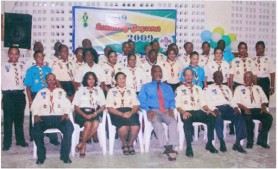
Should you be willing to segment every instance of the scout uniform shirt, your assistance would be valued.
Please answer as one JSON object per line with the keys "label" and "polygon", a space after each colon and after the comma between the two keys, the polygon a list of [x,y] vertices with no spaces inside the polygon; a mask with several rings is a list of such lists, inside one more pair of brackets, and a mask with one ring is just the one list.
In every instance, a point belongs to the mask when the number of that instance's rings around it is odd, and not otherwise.
{"label": "scout uniform shirt", "polygon": [[214,72],[217,71],[221,71],[223,75],[223,83],[226,83],[227,82],[227,78],[229,78],[230,68],[230,67],[227,61],[223,60],[222,61],[218,61],[212,60],[213,61],[209,61],[207,65],[206,65],[204,69],[205,69],[205,71],[208,83],[209,82],[214,82],[213,77]]}
{"label": "scout uniform shirt", "polygon": [[174,84],[176,84],[180,82],[179,78],[180,74],[180,72],[181,72],[183,68],[181,63],[176,60],[174,61],[173,62],[168,59],[161,64],[161,68],[163,73],[163,81],[167,81],[167,83]]}
{"label": "scout uniform shirt", "polygon": [[175,96],[176,105],[177,109],[179,107],[185,111],[198,110],[202,109],[205,103],[204,101],[203,92],[202,90],[199,86],[195,85],[191,86],[193,87],[188,87],[183,84],[176,89],[176,98]]}
{"label": "scout uniform shirt", "polygon": [[118,63],[124,65],[122,66],[127,66],[127,62],[128,58],[127,60],[127,55],[124,55],[123,53],[118,55],[117,56],[117,61]]}
{"label": "scout uniform shirt", "polygon": [[46,79],[46,75],[52,72],[51,68],[47,66],[42,66],[42,67],[35,65],[31,67],[27,70],[26,76],[24,81],[24,85],[26,86],[30,86],[31,92],[37,92],[42,89],[46,87],[47,87]]}
{"label": "scout uniform shirt", "polygon": [[205,101],[210,109],[213,110],[217,109],[216,108],[216,106],[229,105],[234,108],[235,107],[237,107],[237,105],[234,100],[233,98],[233,94],[229,87],[226,85],[222,85],[210,84],[212,85],[208,85],[208,87],[204,89],[204,93]]}
{"label": "scout uniform shirt", "polygon": [[159,62],[163,62],[166,61],[167,57],[167,56],[161,53],[158,53],[157,55],[157,59]]}
{"label": "scout uniform shirt", "polygon": [[214,60],[214,55],[199,55],[199,60],[198,65],[204,68],[210,61]]}
{"label": "scout uniform shirt", "polygon": [[115,63],[117,64],[113,65],[109,62],[107,62],[102,65],[101,66],[101,67],[104,71],[105,84],[107,85],[111,85],[113,88],[115,85],[115,81],[114,77],[117,72],[121,72],[121,71],[123,67],[120,63]]}
{"label": "scout uniform shirt", "polygon": [[251,108],[261,108],[261,104],[264,103],[268,103],[268,100],[265,94],[260,86],[256,85],[249,86],[241,85],[235,89],[234,95],[234,99],[237,104],[241,104],[250,109]]}
{"label": "scout uniform shirt", "polygon": [[187,67],[190,63],[190,55],[189,54],[185,54],[183,55],[179,57],[178,57],[177,61],[181,63],[183,68]]}
{"label": "scout uniform shirt", "polygon": [[144,59],[144,60],[141,65],[141,66],[145,73],[146,78],[144,79],[146,80],[145,83],[151,82],[152,81],[151,70],[152,66],[156,65],[160,65],[161,67],[162,63],[162,62],[158,60],[154,63],[155,64],[150,63],[148,59]]}
{"label": "scout uniform shirt", "polygon": [[139,92],[141,89],[143,84],[145,84],[146,78],[146,74],[143,69],[144,68],[140,67],[136,66],[137,67],[132,68],[128,66],[122,69],[122,72],[127,76],[126,79],[126,86],[129,88],[131,88],[136,91],[134,92]]}
{"label": "scout uniform shirt", "polygon": [[55,74],[57,80],[62,81],[73,81],[74,79],[74,72],[75,72],[73,63],[68,61],[65,62],[61,60],[57,60],[59,61],[55,61],[52,66],[53,74]]}
{"label": "scout uniform shirt", "polygon": [[22,90],[24,89],[24,85],[23,81],[25,77],[26,69],[25,65],[21,63],[17,62],[18,63],[13,63],[5,62],[7,63],[3,63],[1,68],[2,76],[1,75],[2,89],[3,91],[12,90]]}
{"label": "scout uniform shirt", "polygon": [[230,69],[230,74],[233,74],[234,76],[234,82],[241,83],[239,84],[244,84],[244,79],[243,81],[244,74],[245,72],[250,71],[254,74],[252,75],[257,75],[257,68],[255,63],[252,58],[248,57],[244,58],[245,59],[237,57],[231,62]]}
{"label": "scout uniform shirt", "polygon": [[82,82],[84,75],[88,72],[94,72],[96,75],[98,79],[98,86],[102,83],[100,82],[104,82],[105,80],[104,76],[104,72],[101,66],[95,63],[94,63],[92,67],[91,67],[87,64],[82,65],[76,72],[77,72],[75,76],[75,77],[74,81],[80,83]]}
{"label": "scout uniform shirt", "polygon": [[72,104],[81,108],[92,108],[96,110],[98,106],[102,106],[105,105],[105,97],[103,92],[101,88],[99,87],[94,87],[90,89],[89,87],[84,87],[82,86],[76,91]]}
{"label": "scout uniform shirt", "polygon": [[77,60],[71,63],[73,63],[74,70],[75,70],[74,74],[75,76],[77,72],[76,72],[81,66],[85,64],[85,62],[78,62]]}
{"label": "scout uniform shirt", "polygon": [[124,107],[133,108],[133,106],[140,105],[140,104],[138,100],[135,92],[133,89],[126,87],[122,88],[116,87],[109,89],[107,96],[106,103],[106,107],[120,108]]}
{"label": "scout uniform shirt", "polygon": [[275,65],[274,60],[273,60],[270,58],[266,56],[262,56],[258,57],[259,56],[253,58],[253,59],[257,67],[257,77],[264,78],[269,77],[270,75],[270,73],[275,73]]}
{"label": "scout uniform shirt", "polygon": [[60,115],[69,114],[71,110],[71,104],[69,100],[68,100],[66,96],[66,92],[61,88],[56,88],[52,91],[51,92],[48,88],[44,88],[38,92],[32,104],[31,109],[33,115],[43,116]]}

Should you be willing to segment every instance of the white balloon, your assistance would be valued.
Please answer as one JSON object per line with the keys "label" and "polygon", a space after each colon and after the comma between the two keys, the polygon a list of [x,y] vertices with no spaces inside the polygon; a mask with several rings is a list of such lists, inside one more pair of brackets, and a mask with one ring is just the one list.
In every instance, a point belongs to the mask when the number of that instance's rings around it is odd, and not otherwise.
{"label": "white balloon", "polygon": [[232,49],[232,51],[237,51],[238,49],[238,47],[239,41],[232,41],[230,45],[230,46]]}
{"label": "white balloon", "polygon": [[212,39],[214,42],[218,42],[222,37],[223,36],[219,33],[213,33],[212,38]]}

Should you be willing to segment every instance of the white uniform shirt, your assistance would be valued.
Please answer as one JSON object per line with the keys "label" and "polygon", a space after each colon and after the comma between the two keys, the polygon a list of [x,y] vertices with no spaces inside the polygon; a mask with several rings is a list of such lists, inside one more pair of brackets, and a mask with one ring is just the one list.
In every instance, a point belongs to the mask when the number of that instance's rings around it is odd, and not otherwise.
{"label": "white uniform shirt", "polygon": [[254,62],[256,63],[257,69],[257,77],[265,78],[266,77],[270,77],[270,73],[275,73],[275,66],[274,59],[273,61],[270,57],[266,56],[263,56],[259,57],[253,57]]}
{"label": "white uniform shirt", "polygon": [[101,106],[105,105],[105,97],[103,91],[100,87],[94,87],[91,89],[87,88],[89,87],[84,87],[82,86],[76,91],[72,104],[81,108],[92,108],[96,109],[97,107],[98,106],[102,107]]}
{"label": "white uniform shirt", "polygon": [[74,65],[73,63],[69,61],[64,62],[61,60],[57,60],[59,61],[54,61],[52,67],[52,71],[55,75],[57,80],[62,81],[70,81],[74,80],[74,74],[75,72]]}
{"label": "white uniform shirt", "polygon": [[81,83],[85,74],[88,72],[94,72],[96,75],[98,79],[98,83],[100,83],[98,84],[99,86],[102,81],[103,83],[105,80],[104,76],[104,72],[100,65],[93,63],[95,64],[91,67],[87,64],[82,65],[76,72],[77,72],[75,76],[75,82]]}
{"label": "white uniform shirt", "polygon": [[190,89],[190,88],[184,85],[180,85],[176,90],[176,98],[175,96],[176,105],[177,109],[178,107],[186,111],[195,110],[200,110],[205,104],[202,90],[199,86],[195,85]]}
{"label": "white uniform shirt", "polygon": [[166,61],[167,57],[167,56],[161,53],[158,53],[157,55],[157,59],[159,62],[163,62]]}
{"label": "white uniform shirt", "polygon": [[239,84],[244,84],[244,80],[243,80],[245,72],[250,71],[254,74],[252,75],[257,75],[257,68],[255,63],[252,58],[248,57],[246,57],[245,63],[244,60],[242,58],[236,57],[231,63],[230,70],[230,74],[234,75],[234,82],[241,83]]}
{"label": "white uniform shirt", "polygon": [[141,89],[143,84],[145,84],[146,78],[145,80],[146,76],[145,73],[142,67],[138,67],[138,66],[132,69],[132,68],[128,66],[124,68],[123,68],[122,72],[127,76],[126,79],[126,86],[133,89],[137,92],[139,92]]}
{"label": "white uniform shirt", "polygon": [[163,63],[158,60],[157,61],[155,64],[151,64],[146,58],[145,61],[142,62],[141,66],[145,73],[146,78],[145,81],[146,79],[145,83],[148,83],[152,81],[151,70],[152,66],[156,65],[160,65],[161,66],[162,64]]}
{"label": "white uniform shirt", "polygon": [[223,60],[219,63],[218,63],[214,60],[210,61],[209,61],[207,65],[206,65],[204,69],[205,69],[205,72],[207,77],[207,81],[210,82],[214,82],[213,77],[213,73],[218,70],[222,72],[223,76],[223,83],[226,83],[227,82],[227,78],[229,78],[230,68],[229,64],[227,64],[229,63]]}
{"label": "white uniform shirt", "polygon": [[160,65],[162,69],[163,73],[163,81],[167,81],[167,83],[174,84],[176,84],[180,82],[179,78],[180,74],[180,72],[181,72],[183,68],[181,63],[176,60],[173,62],[167,59],[166,61],[165,61]]}
{"label": "white uniform shirt", "polygon": [[229,87],[225,85],[221,85],[221,89],[220,86],[215,84],[210,84],[212,85],[208,85],[208,87],[204,89],[204,95],[205,101],[210,109],[213,110],[217,109],[216,108],[216,106],[227,105],[229,105],[234,108],[235,107],[237,107],[237,105],[234,100],[233,98],[233,94]]}
{"label": "white uniform shirt", "polygon": [[112,65],[108,62],[107,62],[102,65],[101,66],[101,67],[104,71],[105,84],[108,85],[112,85],[112,87],[114,87],[116,82],[115,81],[114,77],[117,72],[121,72],[123,68],[123,67],[124,66],[119,63],[114,64],[116,65]]}
{"label": "white uniform shirt", "polygon": [[133,106],[140,105],[139,101],[137,98],[137,96],[134,90],[130,88],[125,87],[125,88],[114,87],[114,88],[109,89],[107,96],[106,103],[106,107],[111,107],[116,108],[127,107],[132,108]]}
{"label": "white uniform shirt", "polygon": [[117,57],[117,61],[118,63],[124,65],[122,66],[127,66],[127,59],[128,61],[126,54],[125,56],[122,52],[122,54],[118,54]]}
{"label": "white uniform shirt", "polygon": [[2,63],[1,71],[2,73],[1,79],[2,85],[2,90],[22,90],[24,89],[24,85],[23,81],[25,77],[26,73],[26,68],[24,64],[18,62],[14,65],[13,63],[5,62],[7,63]]}
{"label": "white uniform shirt", "polygon": [[106,56],[104,55],[100,55],[99,58],[98,64],[101,65],[106,63],[107,61],[108,63],[108,60]]}
{"label": "white uniform shirt", "polygon": [[[246,107],[249,108],[261,108],[261,104],[264,103],[268,103],[268,100],[264,92],[261,87],[257,85],[252,85],[254,86],[249,87],[242,85],[240,85],[235,89],[234,96],[235,101],[237,104],[241,104]],[[252,94],[253,92],[253,96],[252,98]],[[250,89],[251,87],[251,91]]]}
{"label": "white uniform shirt", "polygon": [[214,55],[199,55],[199,60],[198,65],[204,68],[210,61],[214,60]]}
{"label": "white uniform shirt", "polygon": [[34,116],[35,115],[43,116],[60,115],[69,114],[71,110],[72,107],[70,102],[66,96],[66,92],[61,88],[56,88],[51,92],[48,88],[44,88],[38,92],[34,100],[33,101],[31,108],[31,110]]}
{"label": "white uniform shirt", "polygon": [[188,54],[183,54],[185,55],[180,55],[182,56],[178,57],[177,61],[181,63],[183,68],[187,67],[188,65],[189,67],[190,61],[190,55]]}

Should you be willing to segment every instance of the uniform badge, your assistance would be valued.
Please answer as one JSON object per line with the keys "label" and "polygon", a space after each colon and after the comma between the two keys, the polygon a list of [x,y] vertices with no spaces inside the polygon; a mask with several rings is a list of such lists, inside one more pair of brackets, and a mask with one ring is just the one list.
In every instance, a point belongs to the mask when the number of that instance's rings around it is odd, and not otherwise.
{"label": "uniform badge", "polygon": [[197,104],[199,101],[199,99],[197,99]]}
{"label": "uniform badge", "polygon": [[35,83],[39,83],[39,80],[37,79],[35,79]]}
{"label": "uniform badge", "polygon": [[182,94],[183,92],[186,96],[186,89],[182,89]]}
{"label": "uniform badge", "polygon": [[114,98],[116,96],[117,92],[118,91],[112,91]]}
{"label": "uniform badge", "polygon": [[258,87],[256,90],[259,95],[260,93]]}
{"label": "uniform badge", "polygon": [[140,82],[142,85],[143,82],[141,78]]}
{"label": "uniform badge", "polygon": [[45,104],[44,103],[43,108],[47,108],[47,105]]}
{"label": "uniform badge", "polygon": [[246,91],[245,89],[241,89],[241,91],[244,95]]}
{"label": "uniform badge", "polygon": [[218,90],[214,89],[211,91],[215,94],[217,94],[217,91]]}
{"label": "uniform badge", "polygon": [[185,99],[184,104],[188,104],[188,103]]}
{"label": "uniform badge", "polygon": [[200,89],[196,88],[196,93],[199,94],[199,90]]}
{"label": "uniform badge", "polygon": [[83,95],[86,95],[86,92],[83,92]]}
{"label": "uniform badge", "polygon": [[114,106],[118,105],[116,104],[118,103],[114,102]]}
{"label": "uniform badge", "polygon": [[41,92],[41,97],[42,95],[43,99],[46,99],[46,92]]}
{"label": "uniform badge", "polygon": [[241,62],[239,61],[235,61],[236,64],[239,64]]}
{"label": "uniform badge", "polygon": [[10,65],[6,65],[5,68],[7,73],[8,72],[10,71]]}
{"label": "uniform badge", "polygon": [[131,95],[131,91],[129,90],[127,90],[127,94],[130,96]]}
{"label": "uniform badge", "polygon": [[59,99],[62,95],[62,91],[59,91],[58,95]]}
{"label": "uniform badge", "polygon": [[23,65],[20,65],[20,69],[23,70]]}
{"label": "uniform badge", "polygon": [[249,60],[248,63],[251,64],[251,60]]}
{"label": "uniform badge", "polygon": [[61,108],[61,104],[58,104],[57,107],[60,108]]}
{"label": "uniform badge", "polygon": [[96,89],[94,90],[96,95],[98,95],[98,90]]}
{"label": "uniform badge", "polygon": [[110,69],[106,69],[104,70],[106,75],[107,73],[108,75],[109,70]]}
{"label": "uniform badge", "polygon": [[240,74],[239,70],[238,72],[237,70],[237,74]]}

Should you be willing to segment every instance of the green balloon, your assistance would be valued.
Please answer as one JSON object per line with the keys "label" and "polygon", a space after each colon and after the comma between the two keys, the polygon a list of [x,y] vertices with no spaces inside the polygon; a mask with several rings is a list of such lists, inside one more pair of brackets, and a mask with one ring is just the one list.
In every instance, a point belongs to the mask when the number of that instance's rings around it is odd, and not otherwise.
{"label": "green balloon", "polygon": [[225,31],[224,30],[222,27],[216,27],[215,29],[214,27],[213,33],[221,33],[219,34],[224,35]]}
{"label": "green balloon", "polygon": [[229,46],[231,43],[231,38],[227,35],[223,35],[222,38],[225,42],[225,46]]}
{"label": "green balloon", "polygon": [[212,39],[210,42],[210,47],[214,49],[215,48],[217,47],[217,42],[214,42]]}

